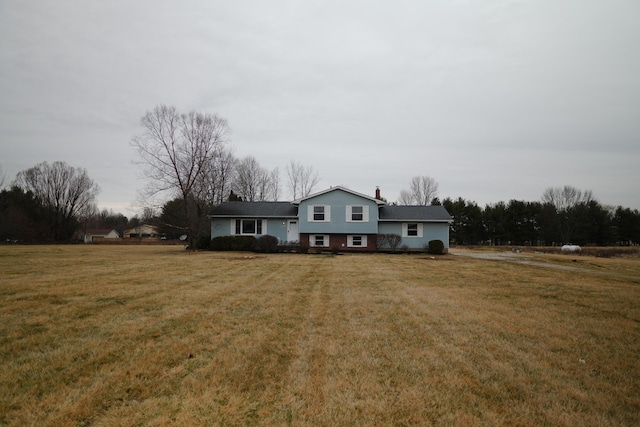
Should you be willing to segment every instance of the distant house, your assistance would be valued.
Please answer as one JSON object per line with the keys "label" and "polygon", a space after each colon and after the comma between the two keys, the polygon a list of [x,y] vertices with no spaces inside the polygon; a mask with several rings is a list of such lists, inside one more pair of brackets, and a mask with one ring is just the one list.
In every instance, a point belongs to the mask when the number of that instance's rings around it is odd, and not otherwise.
{"label": "distant house", "polygon": [[146,224],[142,224],[138,226],[124,231],[122,236],[126,239],[132,238],[139,239],[156,239],[160,237],[159,232],[159,228],[160,227]]}
{"label": "distant house", "polygon": [[83,234],[82,240],[86,243],[93,243],[99,239],[115,239],[120,238],[120,235],[116,229],[87,229]]}
{"label": "distant house", "polygon": [[211,215],[211,237],[243,235],[255,236],[270,235],[277,237],[280,242],[296,242],[317,249],[334,249],[360,251],[375,251],[379,234],[395,234],[401,236],[401,245],[411,250],[423,250],[431,240],[442,240],[447,252],[449,247],[449,228],[452,218],[443,206],[390,206],[381,200],[379,189],[376,189],[376,197],[370,197],[342,187],[334,187],[291,202],[225,202],[215,207]]}

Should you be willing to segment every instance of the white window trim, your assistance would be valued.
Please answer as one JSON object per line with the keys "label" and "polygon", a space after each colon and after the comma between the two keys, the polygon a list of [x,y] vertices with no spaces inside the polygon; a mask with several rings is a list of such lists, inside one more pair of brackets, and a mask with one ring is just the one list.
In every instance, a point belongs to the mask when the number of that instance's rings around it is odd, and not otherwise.
{"label": "white window trim", "polygon": [[[261,236],[267,234],[267,221],[263,219],[251,218],[234,218],[236,219],[231,219],[230,224],[231,229],[230,230],[230,235],[237,236]],[[236,234],[236,221],[242,221],[246,220],[261,221],[261,234],[253,233],[244,233]],[[256,231],[257,229],[257,223],[256,225]],[[241,228],[242,231],[242,225]]]}
{"label": "white window trim", "polygon": [[[367,235],[348,235],[347,238],[347,245],[348,247],[361,248],[366,248],[367,246]],[[353,238],[356,237],[361,237],[361,245],[354,245],[353,242]]]}
{"label": "white window trim", "polygon": [[[403,223],[402,226],[402,237],[405,238],[422,238],[423,236],[423,223],[417,222],[412,222],[410,223]],[[408,235],[408,224],[417,224],[417,236],[412,236]]]}
{"label": "white window trim", "polygon": [[[309,205],[308,208],[308,213],[307,218],[308,222],[330,222],[331,220],[331,206],[329,205]],[[324,207],[324,220],[315,220],[314,217],[314,208],[318,206],[320,206]]]}
{"label": "white window trim", "polygon": [[[330,238],[329,235],[319,234],[312,234],[314,235],[309,235],[309,246],[312,247],[329,247],[329,242]],[[322,236],[323,238],[323,245],[316,245],[316,237],[318,236]]]}
{"label": "white window trim", "polygon": [[[365,222],[369,222],[369,206],[367,205],[347,205],[346,208],[346,212],[345,216],[346,218],[346,222],[359,222],[357,223]],[[362,208],[363,219],[361,220],[354,220],[352,219],[352,215],[353,207],[362,207],[363,209]]]}

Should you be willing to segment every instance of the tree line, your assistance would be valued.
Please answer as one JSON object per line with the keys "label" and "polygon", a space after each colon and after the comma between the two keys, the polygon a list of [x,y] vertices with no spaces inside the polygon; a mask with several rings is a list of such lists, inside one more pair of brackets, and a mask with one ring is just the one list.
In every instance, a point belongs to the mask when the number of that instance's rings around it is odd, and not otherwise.
{"label": "tree line", "polygon": [[446,198],[441,203],[454,218],[450,228],[450,240],[452,244],[469,245],[487,244],[496,245],[541,245],[548,246],[565,244],[594,245],[602,246],[617,245],[636,245],[640,243],[640,211],[620,206],[614,208],[603,206],[594,199],[582,200],[568,206],[557,205],[546,199],[532,202],[517,200],[489,204],[483,208],[473,202],[462,198],[454,199]]}
{"label": "tree line", "polygon": [[[475,202],[461,198],[453,199],[448,197],[441,201],[437,196],[437,182],[426,175],[411,179],[409,190],[404,190],[396,204],[442,204],[453,217],[450,232],[451,243],[463,245],[558,245],[566,243],[606,245],[637,245],[640,241],[640,212],[629,208],[603,206],[594,199],[590,191],[582,191],[570,186],[545,189],[541,201],[512,200],[479,207]],[[44,163],[19,173],[11,186],[0,192],[0,239],[24,242],[57,242],[70,240],[78,230],[93,228],[113,228],[121,232],[144,223],[159,226],[161,234],[171,239],[186,233],[190,224],[183,198],[176,197],[167,201],[158,209],[146,206],[139,217],[128,218],[120,213],[106,210],[98,211],[94,200],[100,188],[88,176],[85,170],[72,167],[63,162]],[[296,190],[298,198],[307,195],[313,190],[317,177],[312,169],[293,162],[287,167],[288,175],[299,177],[297,183],[288,183]],[[230,181],[228,195],[210,203],[216,204],[227,199],[257,201],[259,197],[235,184],[235,178]],[[189,195],[186,202],[192,204],[189,212],[197,212],[196,200]],[[254,171],[256,176],[265,176],[265,171],[255,167],[248,171]],[[205,222],[199,236],[208,236],[208,223]],[[300,178],[300,171],[314,179]],[[425,198],[425,188],[430,189],[429,198]],[[246,180],[251,174],[244,170]],[[236,167],[244,162],[232,162]]]}
{"label": "tree line", "polygon": [[[280,169],[269,170],[261,166],[255,157],[236,158],[229,143],[230,128],[226,120],[216,115],[197,112],[179,113],[175,107],[159,105],[141,118],[143,132],[133,137],[130,143],[136,152],[148,184],[139,192],[145,206],[142,217],[143,222],[160,225],[166,235],[188,235],[189,246],[194,247],[198,237],[209,235],[209,225],[206,216],[213,206],[226,200],[253,201],[275,201],[281,199]],[[453,217],[450,236],[453,244],[491,244],[546,245],[566,243],[609,245],[614,244],[637,244],[640,240],[640,215],[636,209],[604,207],[594,200],[590,191],[583,192],[569,186],[546,189],[540,202],[512,201],[492,204],[482,208],[472,201],[447,198],[441,202],[438,198],[438,183],[430,176],[416,176],[411,179],[409,189],[401,191],[397,204],[406,205],[443,204]],[[18,174],[9,187],[4,189],[5,176],[0,173],[0,217],[0,239],[30,242],[69,241],[80,228],[115,228],[119,231],[139,224],[141,218],[128,219],[121,214],[97,209],[96,198],[100,188],[83,169],[61,162],[43,162]],[[312,194],[320,179],[314,168],[291,160],[286,167],[286,189],[293,200]]]}

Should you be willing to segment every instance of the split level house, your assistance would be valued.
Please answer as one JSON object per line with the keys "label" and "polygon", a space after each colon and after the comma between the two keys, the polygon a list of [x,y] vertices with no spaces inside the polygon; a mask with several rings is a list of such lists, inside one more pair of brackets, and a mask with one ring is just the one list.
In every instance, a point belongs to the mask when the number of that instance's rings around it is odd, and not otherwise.
{"label": "split level house", "polygon": [[270,235],[276,237],[281,242],[296,242],[318,250],[327,249],[336,249],[348,251],[375,251],[379,235],[390,234],[401,236],[401,242],[399,246],[411,250],[423,250],[431,240],[442,240],[446,252],[449,247],[449,228],[452,218],[443,206],[401,206],[389,205],[380,198],[380,190],[376,189],[375,197],[370,197],[343,187],[334,187],[291,202],[252,202],[232,201],[221,203],[214,208],[211,215],[211,237],[226,236],[255,236]]}

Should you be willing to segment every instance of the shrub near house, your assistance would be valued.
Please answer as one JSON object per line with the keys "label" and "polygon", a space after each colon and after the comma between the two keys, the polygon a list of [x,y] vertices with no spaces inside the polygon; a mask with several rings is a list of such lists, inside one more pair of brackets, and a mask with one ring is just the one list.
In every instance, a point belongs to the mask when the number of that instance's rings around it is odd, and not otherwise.
{"label": "shrub near house", "polygon": [[444,253],[444,243],[440,240],[430,240],[428,244],[428,252],[431,254],[440,255]]}
{"label": "shrub near house", "polygon": [[252,236],[217,236],[212,239],[210,247],[211,250],[224,251],[252,251],[255,246],[256,238]]}

